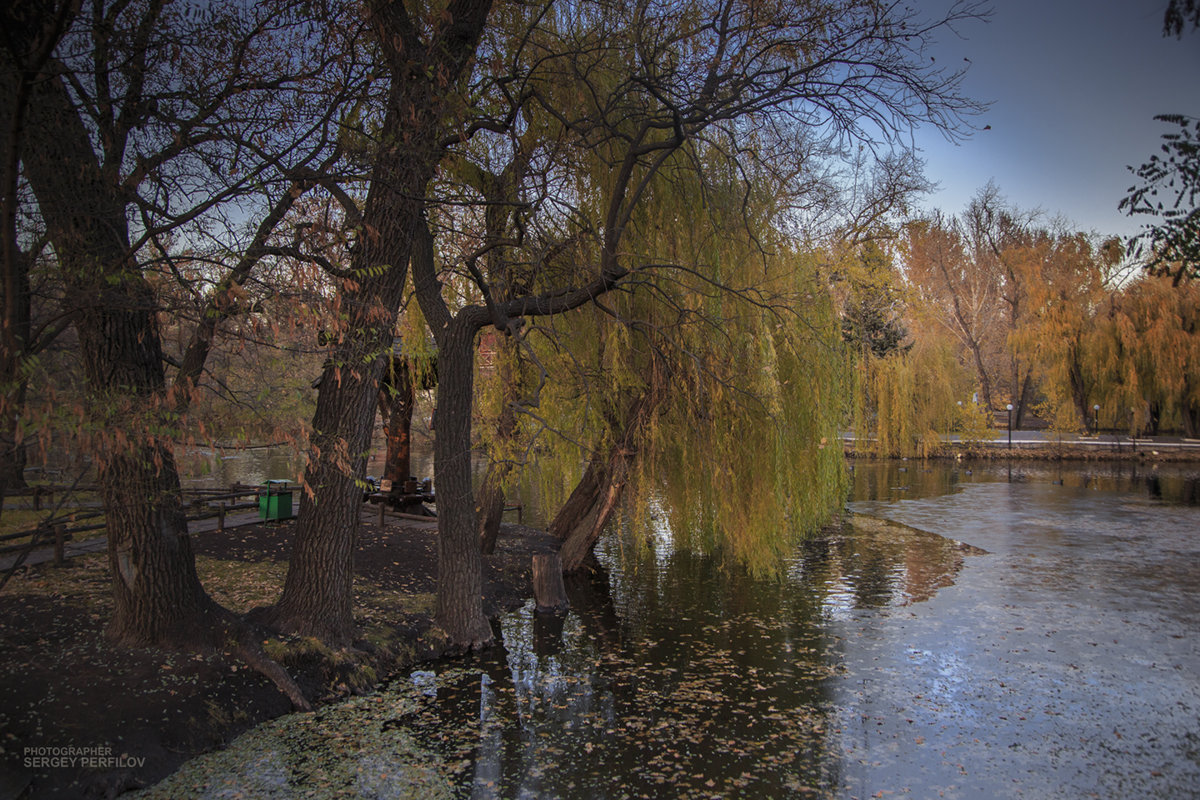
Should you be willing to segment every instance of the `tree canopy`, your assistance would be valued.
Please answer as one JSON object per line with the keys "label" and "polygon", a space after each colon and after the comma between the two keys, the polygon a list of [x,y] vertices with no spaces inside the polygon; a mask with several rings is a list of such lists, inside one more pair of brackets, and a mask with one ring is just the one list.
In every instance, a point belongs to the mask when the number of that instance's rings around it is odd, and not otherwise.
{"label": "tree canopy", "polygon": [[[977,106],[958,91],[961,75],[926,58],[933,37],[980,13],[970,2],[930,19],[899,3],[614,2],[537,3],[454,0],[430,9],[401,2],[190,5],[152,0],[124,3],[25,0],[5,10],[3,100],[6,113],[4,417],[15,421],[37,341],[22,304],[31,263],[50,263],[58,288],[49,331],[72,326],[86,379],[81,408],[104,487],[117,614],[111,630],[127,642],[171,642],[226,620],[195,577],[173,454],[198,387],[223,380],[205,369],[222,331],[252,330],[249,318],[308,281],[306,307],[321,307],[324,357],[309,437],[295,548],[281,596],[259,621],[338,644],[353,642],[353,557],[364,471],[383,374],[391,364],[401,307],[411,298],[439,351],[434,468],[440,509],[438,623],[463,648],[487,643],[492,635],[480,605],[480,552],[471,461],[477,335],[491,328],[527,361],[499,387],[500,407],[561,404],[541,417],[562,432],[576,414],[575,451],[596,467],[587,516],[596,535],[632,476],[645,504],[659,476],[680,475],[668,488],[679,535],[724,542],[738,558],[761,567],[834,505],[842,479],[834,439],[845,383],[837,316],[823,276],[822,255],[883,228],[925,182],[907,143],[913,125],[933,124],[953,136]],[[189,330],[167,310],[188,309]],[[180,346],[163,348],[168,325]]]}

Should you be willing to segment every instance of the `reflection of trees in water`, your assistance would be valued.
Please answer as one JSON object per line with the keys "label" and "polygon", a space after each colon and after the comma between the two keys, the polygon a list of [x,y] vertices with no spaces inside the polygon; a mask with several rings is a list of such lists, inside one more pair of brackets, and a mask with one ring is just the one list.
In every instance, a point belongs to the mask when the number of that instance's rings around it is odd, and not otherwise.
{"label": "reflection of trees in water", "polygon": [[789,570],[789,578],[799,591],[813,594],[827,610],[844,610],[906,604],[930,599],[938,589],[952,584],[963,563],[963,555],[981,551],[935,534],[855,514],[842,528],[807,542],[800,548]]}
{"label": "reflection of trees in water", "polygon": [[1163,463],[1128,461],[1047,462],[1035,461],[909,461],[856,459],[853,464],[853,481],[849,500],[854,501],[913,499],[951,494],[964,484],[991,482],[1001,480],[1055,484],[1070,488],[1135,493],[1157,500],[1188,505],[1200,505],[1200,469],[1189,463]]}
{"label": "reflection of trees in water", "polygon": [[651,553],[619,559],[609,552],[602,558],[613,570],[568,582],[572,612],[555,618],[527,611],[505,617],[500,646],[482,655],[479,668],[441,679],[436,704],[430,705],[428,731],[457,730],[457,743],[446,756],[466,760],[460,787],[474,796],[582,796],[682,794],[722,791],[762,797],[792,794],[807,786],[827,794],[839,785],[839,767],[828,678],[838,671],[838,644],[825,622],[831,601],[856,607],[919,601],[950,581],[962,564],[963,550],[941,537],[871,520],[806,544],[788,574],[777,580],[757,580],[712,556],[678,553],[661,563]]}

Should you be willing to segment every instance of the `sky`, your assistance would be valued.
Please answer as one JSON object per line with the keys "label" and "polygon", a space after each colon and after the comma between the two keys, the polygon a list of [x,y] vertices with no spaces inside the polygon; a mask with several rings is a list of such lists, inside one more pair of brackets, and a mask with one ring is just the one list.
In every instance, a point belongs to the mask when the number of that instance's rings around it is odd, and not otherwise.
{"label": "sky", "polygon": [[[993,0],[989,21],[961,24],[958,37],[941,33],[934,55],[938,62],[969,67],[963,85],[966,95],[992,105],[972,123],[979,129],[965,143],[951,144],[936,130],[918,130],[917,143],[925,160],[927,177],[941,186],[920,205],[954,214],[961,212],[979,189],[991,179],[1007,201],[1024,210],[1040,209],[1049,217],[1062,216],[1076,229],[1104,234],[1134,234],[1149,218],[1130,218],[1116,208],[1135,179],[1127,167],[1141,164],[1158,149],[1161,136],[1170,126],[1152,119],[1158,113],[1200,114],[1200,31],[1185,32],[1181,40],[1162,36],[1162,18],[1168,0]],[[946,9],[951,0],[926,0],[919,4],[927,14]]]}

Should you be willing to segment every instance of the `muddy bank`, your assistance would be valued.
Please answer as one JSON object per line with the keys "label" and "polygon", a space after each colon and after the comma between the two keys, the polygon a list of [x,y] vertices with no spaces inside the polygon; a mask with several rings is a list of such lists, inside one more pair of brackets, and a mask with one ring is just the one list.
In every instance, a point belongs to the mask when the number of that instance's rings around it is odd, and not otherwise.
{"label": "muddy bank", "polygon": [[[115,648],[102,635],[111,607],[105,555],[101,553],[73,559],[63,569],[46,565],[24,570],[11,580],[0,597],[5,612],[0,618],[0,798],[106,798],[157,782],[197,754],[221,748],[243,731],[292,711],[290,703],[272,683],[228,652],[191,653]],[[418,663],[445,655],[448,647],[432,621],[436,574],[436,529],[432,523],[390,519],[382,526],[364,523],[356,555],[356,617],[362,637],[351,650],[331,651],[313,639],[265,637],[263,647],[293,675],[314,705],[325,705],[364,693]],[[274,600],[281,587],[291,546],[291,522],[251,526],[193,537],[199,571],[208,591],[224,606],[240,613]],[[492,617],[522,605],[531,594],[531,555],[556,547],[545,533],[523,526],[505,524],[496,553],[484,562],[486,610]]]}

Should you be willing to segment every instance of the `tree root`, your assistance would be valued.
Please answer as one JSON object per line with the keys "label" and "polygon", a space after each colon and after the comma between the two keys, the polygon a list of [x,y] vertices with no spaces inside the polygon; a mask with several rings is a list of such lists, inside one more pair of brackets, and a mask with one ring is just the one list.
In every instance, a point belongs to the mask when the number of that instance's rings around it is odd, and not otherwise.
{"label": "tree root", "polygon": [[314,710],[296,682],[279,663],[270,658],[256,641],[247,641],[243,639],[238,641],[235,651],[245,663],[272,681],[291,701],[295,710],[307,712]]}

